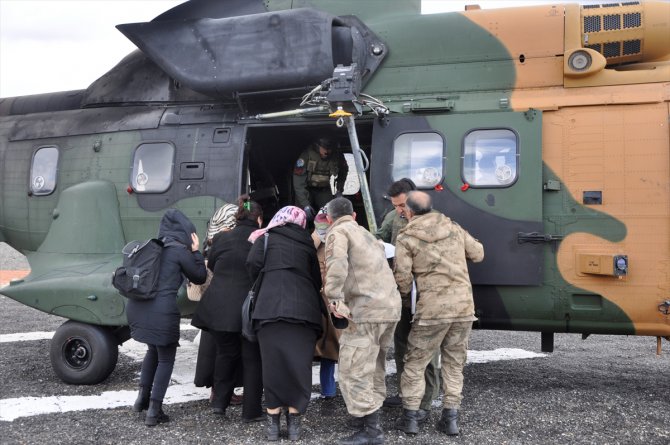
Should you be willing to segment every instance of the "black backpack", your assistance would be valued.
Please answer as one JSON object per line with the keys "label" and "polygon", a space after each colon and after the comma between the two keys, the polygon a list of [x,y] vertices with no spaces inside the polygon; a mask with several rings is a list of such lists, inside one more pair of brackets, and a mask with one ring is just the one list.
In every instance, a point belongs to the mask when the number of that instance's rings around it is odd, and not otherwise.
{"label": "black backpack", "polygon": [[124,254],[123,265],[117,268],[113,275],[112,281],[112,285],[118,290],[120,294],[130,299],[141,301],[146,300],[153,299],[156,293],[161,262],[161,257],[164,245],[162,241],[158,239],[150,239],[143,241],[133,241],[129,243],[123,248],[122,253]]}

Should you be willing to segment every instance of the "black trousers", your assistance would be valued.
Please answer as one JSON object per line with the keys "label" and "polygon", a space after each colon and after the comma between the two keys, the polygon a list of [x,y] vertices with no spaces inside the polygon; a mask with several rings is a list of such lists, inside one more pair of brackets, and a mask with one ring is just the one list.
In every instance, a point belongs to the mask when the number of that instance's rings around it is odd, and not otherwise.
{"label": "black trousers", "polygon": [[212,407],[225,409],[229,406],[233,391],[236,385],[240,366],[241,366],[241,334],[237,332],[209,331],[216,345],[216,360],[213,378],[214,398],[212,402]]}
{"label": "black trousers", "polygon": [[174,365],[176,355],[177,343],[167,346],[160,346],[148,344],[148,349],[143,361],[141,369],[140,382],[141,387],[142,386],[151,388],[150,399],[162,402],[169,384]]}
{"label": "black trousers", "polygon": [[250,342],[242,337],[242,359],[243,379],[244,393],[242,409],[242,415],[243,419],[254,419],[263,415],[262,402],[263,390],[262,367],[260,348],[258,343],[254,342]]}

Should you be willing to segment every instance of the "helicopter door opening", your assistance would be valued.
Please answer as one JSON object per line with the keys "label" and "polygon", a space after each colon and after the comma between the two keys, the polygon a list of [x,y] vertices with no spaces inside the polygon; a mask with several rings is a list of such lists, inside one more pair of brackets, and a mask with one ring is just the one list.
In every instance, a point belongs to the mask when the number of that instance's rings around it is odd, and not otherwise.
{"label": "helicopter door opening", "polygon": [[[296,205],[293,187],[293,174],[296,161],[302,152],[306,149],[318,138],[327,137],[334,141],[336,148],[344,154],[349,170],[342,195],[352,201],[359,224],[367,227],[364,207],[348,134],[346,127],[338,128],[330,121],[325,124],[306,124],[259,126],[247,127],[245,154],[245,167],[242,193],[249,193],[263,208],[265,224],[268,223],[277,210],[288,205]],[[369,158],[370,152],[372,126],[368,123],[356,124],[360,146]],[[335,191],[335,178],[331,176],[331,188]]]}

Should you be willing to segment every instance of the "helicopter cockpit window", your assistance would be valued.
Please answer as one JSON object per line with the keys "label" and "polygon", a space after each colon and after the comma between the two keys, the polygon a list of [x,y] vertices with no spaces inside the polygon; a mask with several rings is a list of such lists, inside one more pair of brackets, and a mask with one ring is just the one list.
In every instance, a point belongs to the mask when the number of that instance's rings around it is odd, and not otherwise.
{"label": "helicopter cockpit window", "polygon": [[132,187],[136,192],[143,193],[161,193],[166,191],[170,187],[173,177],[174,147],[171,144],[164,142],[159,142],[155,143],[146,143],[139,146],[135,151],[131,176],[131,183]]}
{"label": "helicopter cockpit window", "polygon": [[50,194],[54,191],[56,186],[57,170],[59,154],[58,148],[54,146],[40,147],[34,154],[32,161],[30,179],[31,177],[30,190],[33,195],[46,195]]}
{"label": "helicopter cockpit window", "polygon": [[487,129],[485,130],[474,130],[467,134],[464,141],[463,164],[463,181],[473,187],[508,187],[516,181],[518,176],[518,162],[519,156],[517,135],[510,129]]}
{"label": "helicopter cockpit window", "polygon": [[418,188],[433,188],[441,182],[443,177],[444,141],[441,135],[437,133],[432,132],[428,133],[405,133],[396,138],[393,145],[393,164],[392,175],[394,181],[404,178],[411,178]]}

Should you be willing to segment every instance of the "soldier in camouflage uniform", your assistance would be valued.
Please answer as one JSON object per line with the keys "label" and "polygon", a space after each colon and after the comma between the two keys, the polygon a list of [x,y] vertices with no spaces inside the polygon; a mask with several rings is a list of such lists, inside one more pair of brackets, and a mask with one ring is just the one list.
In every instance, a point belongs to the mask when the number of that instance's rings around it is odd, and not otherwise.
{"label": "soldier in camouflage uniform", "polygon": [[338,441],[340,445],[384,444],[384,436],[379,423],[379,411],[386,395],[385,378],[386,353],[390,347],[395,326],[400,317],[400,297],[381,243],[370,233],[356,223],[352,205],[346,198],[336,198],[327,205],[327,218],[331,224],[326,237],[326,275],[324,293],[329,301],[329,308],[336,317],[345,317],[349,319],[348,327],[344,329],[340,338],[339,373],[339,385],[349,413],[356,418],[362,418],[360,429],[351,436]]}
{"label": "soldier in camouflage uniform", "polygon": [[[407,193],[416,189],[414,182],[408,178],[403,178],[390,185],[387,193],[394,207],[394,211],[388,213],[377,233],[377,237],[388,243],[395,245],[398,232],[407,225],[406,205]],[[409,295],[402,295],[402,307],[401,318],[396,327],[394,335],[394,357],[396,365],[396,371],[397,387],[400,388],[400,381],[404,368],[404,357],[407,350],[407,342],[410,330],[412,314]],[[427,420],[432,406],[432,401],[439,396],[439,352],[436,352],[426,368],[425,375],[426,388],[419,410],[419,422],[421,423]],[[402,401],[399,396],[390,396],[384,402],[384,407],[402,407]]]}
{"label": "soldier in camouflage uniform", "polygon": [[473,296],[466,261],[481,262],[485,256],[482,244],[449,218],[438,212],[431,212],[431,200],[428,194],[415,191],[408,194],[407,204],[409,223],[399,234],[396,245],[396,264],[394,273],[400,292],[404,294],[410,292],[413,278],[416,282],[420,296],[409,336],[404,371],[400,380],[404,411],[398,427],[408,434],[417,434],[419,426],[419,408],[424,390],[424,371],[437,349],[442,352],[442,377],[444,394],[442,416],[437,426],[440,431],[452,436],[459,433],[457,422],[458,411],[462,397],[463,370],[466,360],[469,335],[475,318]]}
{"label": "soldier in camouflage uniform", "polygon": [[304,151],[296,161],[293,176],[293,183],[296,205],[304,210],[311,221],[316,215],[316,211],[325,205],[334,198],[330,181],[332,176],[336,176],[336,188],[338,196],[342,194],[348,172],[348,166],[341,151],[335,151],[334,144],[330,139],[320,138]]}

